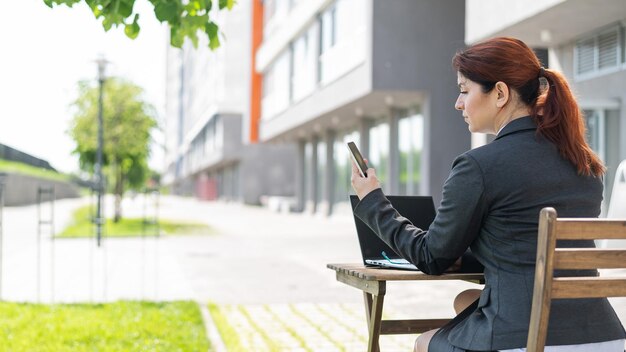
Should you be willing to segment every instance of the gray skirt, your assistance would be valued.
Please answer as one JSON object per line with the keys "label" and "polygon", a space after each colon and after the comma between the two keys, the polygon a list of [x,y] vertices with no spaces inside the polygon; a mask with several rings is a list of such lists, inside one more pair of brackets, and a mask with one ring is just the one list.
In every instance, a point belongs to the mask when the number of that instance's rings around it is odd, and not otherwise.
{"label": "gray skirt", "polygon": [[431,340],[428,347],[428,352],[475,352],[468,350],[452,345],[449,341],[449,334],[453,327],[454,327],[469,316],[477,309],[478,303],[478,299],[477,299],[449,322],[438,330],[434,335]]}

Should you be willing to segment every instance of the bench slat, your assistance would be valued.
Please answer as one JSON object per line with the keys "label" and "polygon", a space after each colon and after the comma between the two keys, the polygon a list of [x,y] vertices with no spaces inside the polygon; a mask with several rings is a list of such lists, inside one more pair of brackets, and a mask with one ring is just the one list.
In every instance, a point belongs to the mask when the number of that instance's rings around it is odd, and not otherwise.
{"label": "bench slat", "polygon": [[436,329],[441,327],[450,321],[450,319],[424,319],[420,320],[385,320],[381,322],[380,335],[397,334],[408,334],[421,333],[429,330]]}
{"label": "bench slat", "polygon": [[626,278],[620,277],[589,277],[577,278],[571,277],[569,278],[554,278],[552,286],[552,298],[590,298],[613,297],[626,296]]}
{"label": "bench slat", "polygon": [[626,220],[618,220],[614,219],[610,220],[590,219],[563,219],[559,218],[556,224],[557,232],[557,239],[571,239],[575,240],[586,239],[626,239]]}
{"label": "bench slat", "polygon": [[580,248],[562,249],[557,248],[555,251],[554,264],[554,269],[596,269],[623,268],[626,261],[626,250],[612,249]]}

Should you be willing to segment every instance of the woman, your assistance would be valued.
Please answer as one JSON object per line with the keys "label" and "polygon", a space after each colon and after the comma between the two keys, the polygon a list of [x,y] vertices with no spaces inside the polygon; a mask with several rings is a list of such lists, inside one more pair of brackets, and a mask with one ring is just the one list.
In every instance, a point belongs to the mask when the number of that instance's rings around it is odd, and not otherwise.
{"label": "woman", "polygon": [[[461,268],[470,254],[484,266],[485,286],[483,290],[467,290],[454,300],[458,316],[443,328],[424,333],[416,340],[415,351],[467,351],[518,350],[526,346],[534,277],[539,212],[545,206],[555,207],[561,217],[597,217],[600,213],[604,165],[585,142],[583,117],[564,77],[557,72],[543,68],[533,51],[521,41],[513,38],[495,38],[474,45],[456,54],[452,64],[457,71],[460,94],[455,105],[472,131],[498,135],[492,143],[469,151],[457,157],[443,189],[443,198],[435,220],[427,230],[416,228],[394,210],[381,191],[374,169],[369,169],[366,177],[361,177],[353,165],[352,184],[360,201],[354,213],[372,228],[392,248],[427,274],[440,274],[460,264]],[[556,300],[552,305],[546,351],[569,351],[576,345],[576,351],[623,351],[625,331],[607,299],[584,299],[580,300]],[[576,271],[572,275],[590,274],[588,271]],[[542,89],[541,81],[547,82],[549,88]],[[595,244],[591,241],[582,245],[589,248]]]}

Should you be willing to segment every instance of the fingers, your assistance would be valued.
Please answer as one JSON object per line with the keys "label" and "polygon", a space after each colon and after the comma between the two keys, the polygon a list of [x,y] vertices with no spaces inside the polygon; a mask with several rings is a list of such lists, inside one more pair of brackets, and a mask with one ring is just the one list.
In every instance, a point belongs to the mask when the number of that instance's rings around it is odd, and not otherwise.
{"label": "fingers", "polygon": [[352,174],[358,173],[358,169],[356,163],[353,161],[351,161],[352,169]]}

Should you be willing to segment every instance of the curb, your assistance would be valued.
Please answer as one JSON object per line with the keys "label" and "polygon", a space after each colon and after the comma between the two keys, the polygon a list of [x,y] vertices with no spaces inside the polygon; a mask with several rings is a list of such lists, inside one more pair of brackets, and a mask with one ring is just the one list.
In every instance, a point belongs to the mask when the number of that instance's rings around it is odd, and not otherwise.
{"label": "curb", "polygon": [[214,321],[213,321],[206,305],[199,302],[196,302],[200,309],[204,324],[207,335],[211,344],[209,348],[209,352],[227,352],[227,350],[221,336],[217,330]]}

